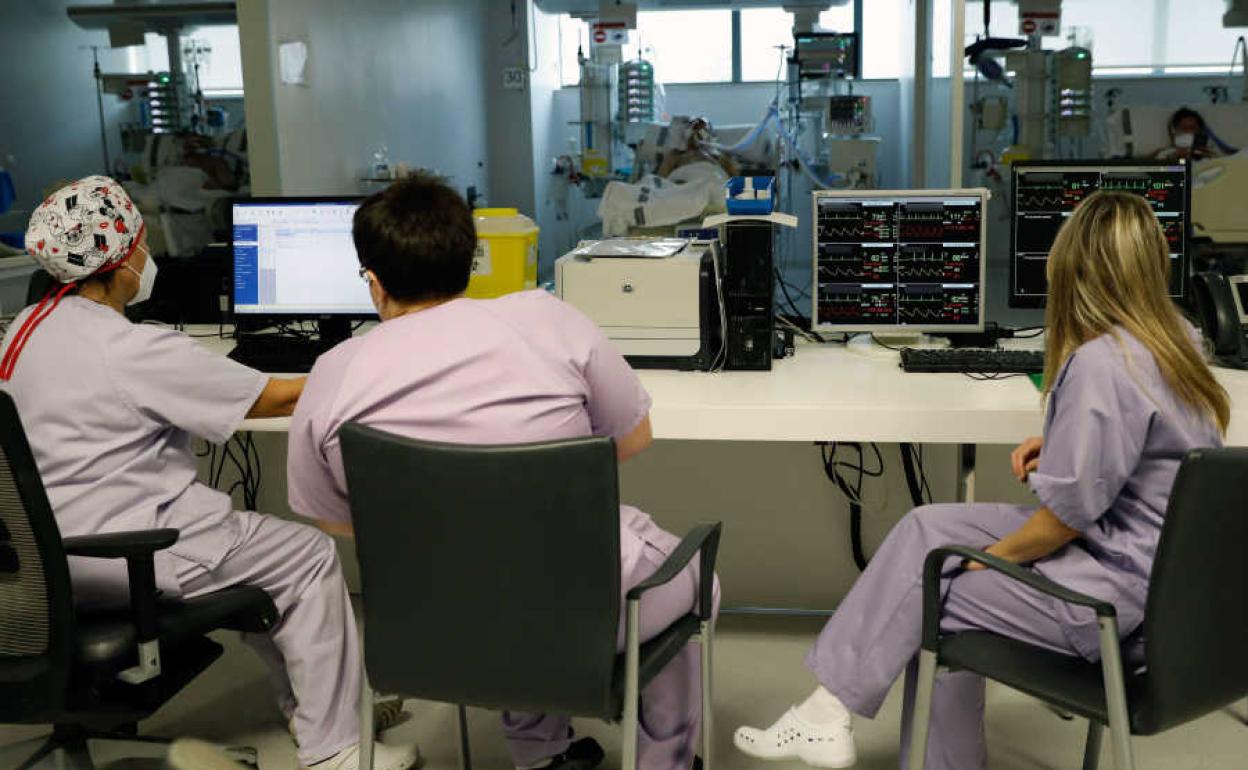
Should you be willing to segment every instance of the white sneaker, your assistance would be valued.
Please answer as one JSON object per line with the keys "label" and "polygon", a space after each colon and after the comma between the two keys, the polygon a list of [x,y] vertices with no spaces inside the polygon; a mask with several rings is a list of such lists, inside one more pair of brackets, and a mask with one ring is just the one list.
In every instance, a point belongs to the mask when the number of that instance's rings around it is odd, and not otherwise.
{"label": "white sneaker", "polygon": [[[377,700],[374,705],[374,735],[379,737],[386,731],[409,720],[409,715],[404,710],[404,699],[397,697]],[[297,737],[294,726],[294,718],[290,717],[287,721],[287,730],[291,737],[297,742]]]}
{"label": "white sneaker", "polygon": [[[417,765],[420,760],[420,752],[416,745],[393,746],[374,742],[374,755],[373,770],[409,770]],[[358,743],[344,749],[334,756],[303,769],[304,770],[361,770],[360,747]]]}
{"label": "white sneaker", "polygon": [[739,727],[734,734],[734,743],[739,750],[752,757],[765,760],[781,760],[798,759],[811,766],[822,768],[850,768],[856,763],[856,749],[854,744],[851,719],[848,715],[828,723],[815,725],[807,723],[791,708],[769,728],[762,730],[751,727]]}

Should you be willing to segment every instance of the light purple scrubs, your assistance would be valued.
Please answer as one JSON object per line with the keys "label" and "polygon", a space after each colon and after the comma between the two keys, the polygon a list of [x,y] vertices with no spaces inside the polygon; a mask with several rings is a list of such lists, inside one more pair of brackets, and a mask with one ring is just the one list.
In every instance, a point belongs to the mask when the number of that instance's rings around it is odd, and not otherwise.
{"label": "light purple scrubs", "polygon": [[[460,299],[388,321],[322,356],[313,369],[291,426],[288,460],[290,506],[299,514],[335,522],[351,522],[337,433],[344,423],[355,420],[379,429],[427,440],[474,444],[523,443],[593,435],[627,437],[647,415],[651,401],[637,377],[595,324],[576,310],[542,291],[529,291],[491,300]],[[693,646],[670,665],[643,693],[640,762],[653,770],[689,766],[699,720],[698,656]],[[625,590],[650,575],[679,541],[638,509],[621,505],[622,584]],[[532,764],[567,749],[570,732],[567,718],[509,713],[503,718],[516,764]],[[697,570],[692,565],[676,582],[642,601],[643,638],[648,638],[694,606]]]}
{"label": "light purple scrubs", "polygon": [[[349,602],[332,540],[312,527],[254,513],[233,511],[230,497],[197,481],[197,464],[190,444],[194,435],[222,444],[233,434],[265,386],[267,376],[209,351],[182,333],[154,326],[133,324],[109,307],[70,295],[35,329],[16,364],[12,379],[0,386],[14,398],[62,536],[164,528],[178,528],[180,537],[170,549],[155,554],[158,587],[169,596],[193,597],[241,582],[265,589],[278,607],[280,620],[270,634],[244,636],[272,668],[282,710],[294,720],[303,764],[317,762],[358,741],[358,643]],[[76,601],[85,606],[125,606],[128,594],[125,560],[69,559]],[[10,327],[20,329],[29,307]]]}
{"label": "light purple scrubs", "polygon": [[[1028,478],[1041,503],[1083,537],[1032,566],[1037,572],[1073,589],[1114,603],[1129,658],[1138,660],[1148,580],[1171,488],[1183,455],[1191,449],[1220,446],[1220,434],[1210,420],[1181,404],[1162,378],[1150,353],[1134,338],[1120,330],[1119,338],[1106,334],[1079,347],[1060,371],[1050,399],[1039,466]],[[821,683],[857,714],[873,718],[900,672],[908,671],[903,718],[902,766],[908,753],[904,744],[913,708],[915,664],[921,636],[923,559],[932,548],[953,544],[985,548],[1020,527],[1035,510],[1031,507],[989,504],[928,505],[911,511],[891,532],[808,654],[807,663]],[[1097,624],[1092,610],[1069,606],[990,571],[963,572],[952,563],[942,629],[949,633],[980,628],[1063,653],[1099,660]],[[927,757],[927,770],[969,770],[988,767],[983,731],[984,690],[982,678],[963,672],[939,676],[932,704],[932,730]]]}

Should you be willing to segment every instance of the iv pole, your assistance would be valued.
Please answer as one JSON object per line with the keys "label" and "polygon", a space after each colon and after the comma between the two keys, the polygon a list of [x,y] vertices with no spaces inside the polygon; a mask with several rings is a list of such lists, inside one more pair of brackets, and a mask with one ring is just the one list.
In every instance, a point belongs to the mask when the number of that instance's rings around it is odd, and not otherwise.
{"label": "iv pole", "polygon": [[111,169],[111,165],[107,137],[107,131],[102,98],[102,75],[98,59],[98,46],[89,46],[93,55],[93,73],[96,81],[97,103],[102,149],[104,161],[104,174],[108,175]]}

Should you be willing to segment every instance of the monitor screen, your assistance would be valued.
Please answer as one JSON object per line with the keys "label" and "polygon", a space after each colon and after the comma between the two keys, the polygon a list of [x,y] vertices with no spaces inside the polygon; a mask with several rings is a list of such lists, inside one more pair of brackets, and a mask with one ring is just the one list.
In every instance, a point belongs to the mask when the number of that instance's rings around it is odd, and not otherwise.
{"label": "monitor screen", "polygon": [[352,218],[361,200],[357,198],[323,199],[241,199],[232,203],[233,305],[235,314],[274,316],[375,315],[367,284],[358,276],[359,266],[352,237]]}
{"label": "monitor screen", "polygon": [[1136,192],[1147,200],[1160,221],[1170,247],[1171,269],[1171,297],[1182,298],[1186,289],[1187,255],[1189,224],[1190,179],[1188,165],[1179,161],[1110,163],[1104,162],[1017,162],[1013,168],[1011,289],[1010,305],[1014,307],[1044,307],[1047,291],[1046,269],[1048,254],[1061,226],[1085,197],[1098,190],[1117,190]]}
{"label": "monitor screen", "polygon": [[857,33],[817,32],[796,34],[794,59],[798,64],[800,76],[807,79],[844,77],[857,78],[859,74],[859,49]]}
{"label": "monitor screen", "polygon": [[813,324],[818,329],[828,331],[974,332],[983,330],[983,305],[986,190],[958,190],[950,191],[822,191],[814,193]]}
{"label": "monitor screen", "polygon": [[1241,325],[1248,325],[1248,276],[1244,275],[1239,275],[1228,279],[1232,289],[1237,311]]}

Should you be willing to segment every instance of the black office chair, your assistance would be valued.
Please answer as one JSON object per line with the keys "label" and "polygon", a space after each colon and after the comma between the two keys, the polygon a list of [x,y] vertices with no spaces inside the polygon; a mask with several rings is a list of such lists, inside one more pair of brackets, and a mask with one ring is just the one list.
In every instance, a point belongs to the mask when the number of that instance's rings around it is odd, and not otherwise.
{"label": "black office chair", "polygon": [[[1034,696],[1062,710],[1090,720],[1083,768],[1096,770],[1104,725],[1110,728],[1116,770],[1134,770],[1130,735],[1153,735],[1195,719],[1243,698],[1248,691],[1248,632],[1248,520],[1243,503],[1243,481],[1248,475],[1248,449],[1218,449],[1191,451],[1184,460],[1175,481],[1150,579],[1144,626],[1146,668],[1136,672],[1123,672],[1115,610],[1111,604],[1067,589],[1034,572],[968,547],[935,548],[926,559],[924,582],[924,628],[909,769],[920,770],[924,765],[933,686],[938,667],[974,672]],[[990,633],[972,632],[940,635],[940,576],[948,557],[969,558],[1062,601],[1091,608],[1099,618],[1102,660],[1099,664],[1045,650]]]}
{"label": "black office chair", "polygon": [[[361,718],[371,722],[372,687],[396,694],[458,704],[462,767],[471,765],[464,705],[623,721],[623,770],[637,767],[638,694],[691,640],[701,643],[703,703],[702,746],[704,767],[710,768],[713,575],[721,524],[695,527],[654,575],[627,593],[625,653],[616,654],[621,604],[618,484],[614,441],[601,437],[516,446],[462,446],[415,441],[350,422],[340,432],[361,574],[366,671]],[[649,642],[639,644],[639,600],[646,591],[669,582],[700,552],[700,605]],[[363,767],[371,767],[371,741],[365,740]]]}
{"label": "black office chair", "polygon": [[[137,755],[149,756],[160,740],[135,738],[137,722],[149,716],[221,655],[222,648],[204,635],[219,628],[264,633],[276,622],[277,614],[269,595],[256,587],[236,586],[195,599],[174,602],[159,598],[154,571],[154,553],[176,543],[178,530],[168,529],[61,538],[13,401],[0,390],[0,724],[54,724],[53,733],[32,755],[0,763],[4,767],[32,768],[45,760],[78,770],[93,768],[87,740],[123,740]],[[74,610],[67,556],[127,560],[130,607],[115,612],[85,613]],[[8,747],[3,753],[13,754],[24,748]]]}

